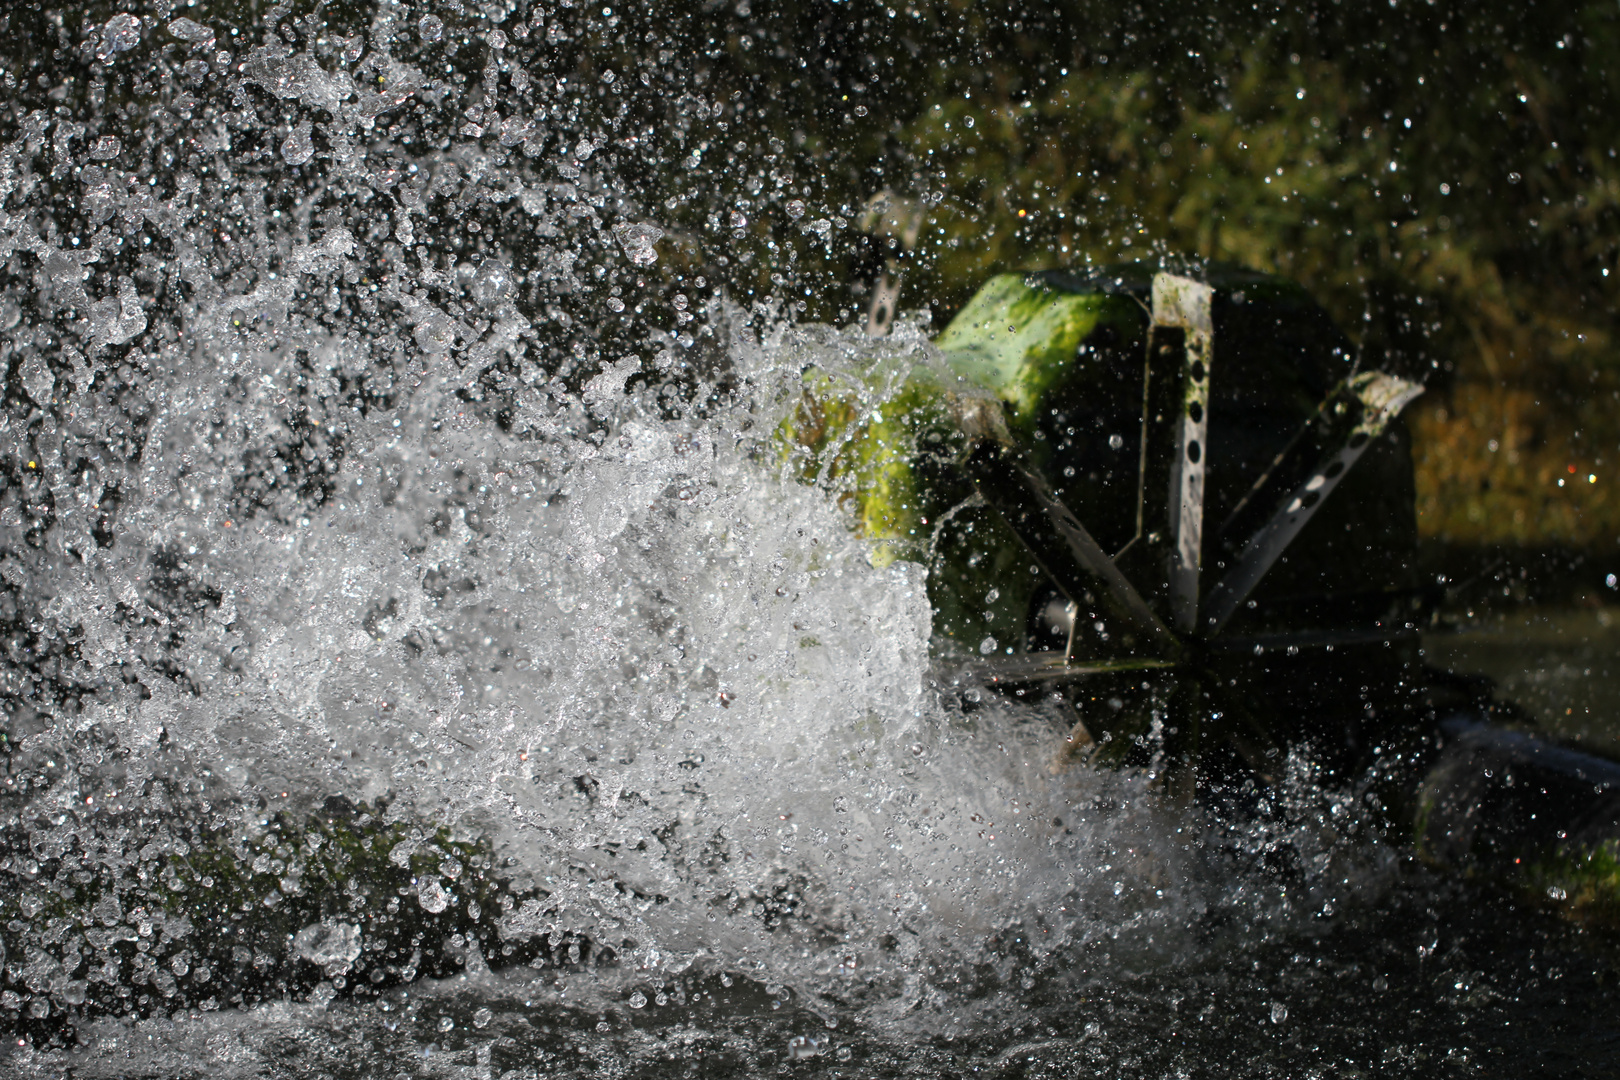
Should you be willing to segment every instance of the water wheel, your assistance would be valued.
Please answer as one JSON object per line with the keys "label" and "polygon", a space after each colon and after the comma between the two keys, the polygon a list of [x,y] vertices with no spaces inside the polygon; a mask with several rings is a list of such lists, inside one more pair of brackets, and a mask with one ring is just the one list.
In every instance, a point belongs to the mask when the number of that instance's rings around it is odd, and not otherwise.
{"label": "water wheel", "polygon": [[937,652],[985,682],[1023,694],[1049,694],[1073,710],[1073,751],[1121,761],[1160,762],[1172,788],[1277,772],[1283,747],[1308,743],[1326,768],[1354,767],[1401,726],[1418,686],[1413,468],[1400,410],[1422,391],[1417,382],[1362,366],[1347,338],[1300,288],[1273,277],[1224,267],[1179,273],[1131,267],[1082,276],[1058,272],[998,277],[987,283],[936,340],[944,365],[908,373],[906,387],[874,408],[853,404],[835,379],[822,372],[807,379],[806,399],[784,430],[805,475],[842,485],[879,557],[911,557],[929,564]]}

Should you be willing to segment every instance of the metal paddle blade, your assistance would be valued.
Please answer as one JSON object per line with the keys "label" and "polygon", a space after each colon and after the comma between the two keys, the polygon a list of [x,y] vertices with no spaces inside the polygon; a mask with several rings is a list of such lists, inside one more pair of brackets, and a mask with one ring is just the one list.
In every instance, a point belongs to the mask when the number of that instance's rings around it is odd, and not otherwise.
{"label": "metal paddle blade", "polygon": [[1237,556],[1237,564],[1211,589],[1204,603],[1201,631],[1206,635],[1218,634],[1371,443],[1423,389],[1421,385],[1386,373],[1370,372],[1354,376],[1340,385],[1302,432],[1277,459],[1229,520],[1225,534],[1234,535],[1267,507],[1275,507],[1269,519],[1252,534]]}
{"label": "metal paddle blade", "polygon": [[1142,597],[1040,475],[999,442],[987,439],[981,442],[967,461],[967,472],[978,492],[1001,516],[1062,593],[1077,605],[1093,601],[1122,629],[1128,651],[1150,651],[1162,658],[1176,656],[1179,642],[1152,611]]}
{"label": "metal paddle blade", "polygon": [[1178,661],[1150,658],[1129,657],[1097,660],[1067,660],[1062,653],[1054,652],[1025,654],[971,661],[964,669],[989,684],[1022,685],[1038,683],[1053,683],[1096,676],[1174,668],[1178,666]]}

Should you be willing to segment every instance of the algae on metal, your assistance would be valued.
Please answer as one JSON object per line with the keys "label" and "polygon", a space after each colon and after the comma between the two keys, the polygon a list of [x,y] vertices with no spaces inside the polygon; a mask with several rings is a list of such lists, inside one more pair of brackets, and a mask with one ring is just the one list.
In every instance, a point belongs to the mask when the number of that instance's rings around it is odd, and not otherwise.
{"label": "algae on metal", "polygon": [[949,367],[959,375],[999,396],[1011,408],[1010,424],[1017,430],[1031,428],[1039,407],[1050,393],[1073,376],[1078,349],[1104,322],[1139,313],[1121,312],[1121,306],[1138,307],[1128,298],[1096,292],[1061,292],[1023,274],[1002,274],[989,280],[935,340]]}
{"label": "algae on metal", "polygon": [[993,512],[977,502],[959,467],[970,447],[955,417],[967,398],[989,398],[1004,404],[1009,432],[1045,465],[1050,450],[1036,434],[1041,407],[1072,380],[1081,346],[1102,324],[1142,318],[1130,298],[1094,292],[1066,292],[1020,274],[995,276],[936,339],[942,367],[914,366],[891,392],[884,390],[893,373],[875,368],[860,386],[817,369],[805,375],[802,398],[776,432],[780,454],[802,481],[824,485],[851,515],[856,534],[873,541],[869,559],[879,567],[904,558],[927,564],[937,643],[990,652],[1021,646],[1029,599],[1039,580],[1018,540]]}

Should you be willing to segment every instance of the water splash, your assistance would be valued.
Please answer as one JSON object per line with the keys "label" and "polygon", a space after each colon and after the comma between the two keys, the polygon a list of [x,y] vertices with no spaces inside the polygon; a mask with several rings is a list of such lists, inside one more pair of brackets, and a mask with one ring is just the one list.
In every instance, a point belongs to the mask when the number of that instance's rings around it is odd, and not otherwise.
{"label": "water splash", "polygon": [[[616,231],[616,236],[632,262],[639,266],[649,266],[657,261],[656,243],[663,235],[663,230],[650,224],[643,223],[620,226]],[[582,156],[589,157],[589,143],[584,143],[588,151]]]}
{"label": "water splash", "polygon": [[[770,999],[856,1013],[897,1033],[990,1024],[1039,981],[1196,956],[1209,926],[1237,912],[1246,928],[1300,916],[1302,901],[1232,869],[1217,843],[1153,796],[1154,776],[1053,768],[1063,722],[1049,703],[992,698],[931,660],[925,569],[910,561],[877,567],[832,496],[784,476],[769,439],[812,366],[861,386],[873,408],[900,385],[866,376],[935,361],[921,327],[904,321],[878,345],[853,332],[783,323],[659,259],[665,233],[614,166],[625,137],[560,79],[547,83],[504,59],[514,40],[568,41],[579,29],[558,15],[486,30],[481,45],[441,20],[380,11],[344,36],[173,20],[165,45],[122,14],[77,43],[100,62],[164,72],[172,122],[124,129],[88,95],[58,113],[20,108],[0,158],[0,242],[6,253],[4,355],[21,377],[0,427],[0,612],[11,638],[0,680],[8,704],[5,868],[18,909],[3,941],[24,972],[0,1012],[19,1031],[85,1007],[144,1016],[299,996],[265,1023],[418,977],[425,916],[456,916],[451,965],[551,1002],[631,1003],[676,978],[745,976]],[[1277,835],[1252,829],[1233,841],[1247,852],[1299,851],[1324,889],[1347,850],[1315,804],[1327,797],[1301,774]],[[222,945],[179,908],[240,878],[240,945]],[[255,931],[266,912],[307,902],[317,866],[335,866],[330,904],[309,924]],[[832,222],[792,199],[786,213],[825,238]],[[439,77],[457,41],[477,55],[450,65],[477,85]],[[716,222],[738,232],[761,219],[736,208]],[[390,945],[359,912],[407,933]]]}

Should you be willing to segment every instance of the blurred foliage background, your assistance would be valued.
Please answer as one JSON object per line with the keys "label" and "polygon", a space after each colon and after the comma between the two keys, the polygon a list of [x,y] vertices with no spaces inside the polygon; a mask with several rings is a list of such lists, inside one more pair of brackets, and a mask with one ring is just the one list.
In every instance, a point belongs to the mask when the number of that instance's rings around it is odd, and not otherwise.
{"label": "blurred foliage background", "polygon": [[[901,307],[927,307],[939,328],[990,273],[1185,256],[1232,261],[1290,276],[1312,289],[1359,344],[1365,363],[1423,372],[1431,390],[1413,410],[1422,532],[1436,543],[1614,550],[1620,534],[1620,368],[1615,349],[1620,122],[1620,9],[1612,0],[1514,4],[1502,0],[1269,3],[934,0],[930,2],[675,0],[621,11],[609,0],[425,0],[413,3],[106,0],[88,5],[19,4],[0,18],[0,52],[12,58],[8,133],[17,132],[25,106],[61,107],[60,79],[100,80],[82,44],[85,29],[121,9],[143,14],[151,27],[178,14],[240,28],[239,49],[274,34],[333,63],[346,34],[378,42],[379,12],[393,18],[387,50],[444,77],[437,104],[532,112],[551,143],[510,146],[496,122],[440,125],[414,144],[448,153],[573,158],[571,179],[613,176],[622,219],[652,220],[665,230],[658,284],[681,305],[650,297],[634,310],[645,324],[677,332],[687,297],[719,287],[760,313],[839,322],[864,318],[870,286],[889,259],[904,276]],[[582,318],[572,356],[603,360],[638,344],[626,325]],[[179,88],[139,82],[102,91],[136,128]],[[428,41],[412,29],[429,12],[444,21],[443,40]],[[580,275],[582,292],[635,277],[616,270],[604,279]],[[887,215],[862,212],[885,193]],[[586,261],[613,253],[608,239]]]}
{"label": "blurred foliage background", "polygon": [[[1411,414],[1418,452],[1420,520],[1425,537],[1442,542],[1612,549],[1620,535],[1620,369],[1614,348],[1620,128],[1620,8],[1612,3],[1391,2],[1386,4],[982,4],[804,5],[788,13],[708,6],[683,33],[704,45],[745,129],[776,133],[789,149],[798,197],[829,209],[811,218],[853,218],[865,199],[887,189],[901,208],[874,242],[846,241],[844,267],[836,267],[839,244],[807,245],[798,264],[814,317],[848,317],[883,254],[896,256],[908,275],[901,305],[928,305],[939,326],[990,273],[1191,254],[1282,273],[1310,287],[1363,348],[1364,362],[1423,372],[1431,390]],[[914,249],[904,249],[904,199],[922,210]],[[730,19],[724,36],[696,29],[716,16]]]}

